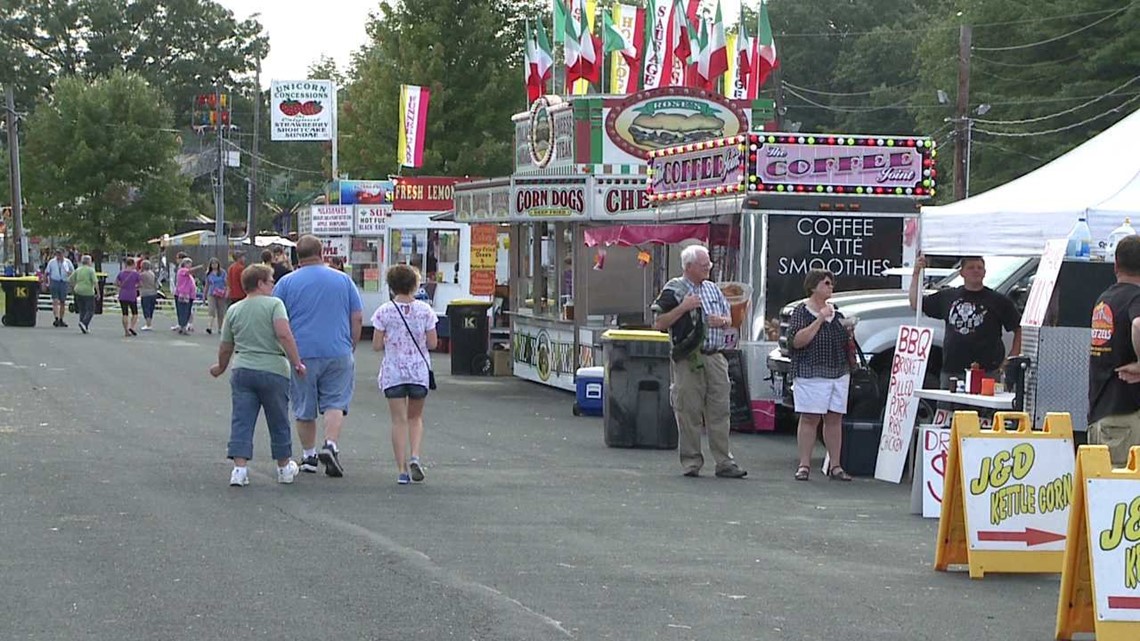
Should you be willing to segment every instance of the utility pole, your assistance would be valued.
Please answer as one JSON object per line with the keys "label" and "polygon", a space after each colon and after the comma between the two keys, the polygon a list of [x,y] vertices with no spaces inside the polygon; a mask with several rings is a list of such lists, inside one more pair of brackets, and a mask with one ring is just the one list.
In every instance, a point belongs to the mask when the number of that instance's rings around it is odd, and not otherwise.
{"label": "utility pole", "polygon": [[216,128],[218,153],[217,158],[217,182],[215,210],[215,252],[220,254],[219,261],[228,255],[220,253],[228,244],[224,229],[225,210],[224,205],[224,180],[226,153],[223,144],[223,117],[221,85],[220,81],[216,84],[215,107],[215,115],[214,124]]}
{"label": "utility pole", "polygon": [[253,134],[250,173],[249,209],[247,223],[247,235],[252,243],[256,234],[255,223],[256,213],[259,209],[259,197],[257,187],[256,188],[259,168],[259,126],[261,107],[261,94],[260,79],[261,61],[258,57],[255,74],[255,93],[253,123]]}
{"label": "utility pole", "polygon": [[9,172],[11,201],[14,233],[14,246],[16,271],[19,276],[27,273],[28,249],[22,219],[22,193],[21,170],[19,154],[18,121],[15,109],[14,91],[13,86],[9,84],[6,88],[6,111],[7,133],[9,152]]}
{"label": "utility pole", "polygon": [[960,34],[958,69],[958,85],[956,111],[954,122],[955,128],[954,171],[954,200],[960,200],[967,197],[969,139],[970,135],[969,110],[969,92],[972,28],[968,25],[961,25]]}

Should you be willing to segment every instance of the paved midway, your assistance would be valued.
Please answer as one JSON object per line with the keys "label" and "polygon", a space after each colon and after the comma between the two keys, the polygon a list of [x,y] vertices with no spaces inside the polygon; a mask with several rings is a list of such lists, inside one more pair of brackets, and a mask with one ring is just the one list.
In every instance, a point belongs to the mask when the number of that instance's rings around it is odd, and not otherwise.
{"label": "paved midway", "polygon": [[264,425],[258,425],[250,487],[228,488],[228,383],[208,377],[218,339],[201,333],[182,338],[165,331],[170,319],[155,318],[162,331],[124,340],[115,314],[95,316],[92,335],[50,327],[50,314],[40,313],[38,328],[0,328],[0,636],[6,640],[178,640],[267,639],[528,641],[579,640],[1023,640],[1052,638],[1059,577],[990,575],[981,581],[932,571],[937,523],[907,514],[909,488],[862,479],[848,484],[829,482],[814,468],[811,483],[794,482],[794,437],[783,435],[733,435],[734,453],[750,474],[745,480],[682,479],[675,452],[605,448],[601,419],[571,416],[572,395],[511,378],[450,378],[447,355],[434,354],[441,388],[429,398],[425,444],[426,484],[398,487],[389,447],[387,406],[374,387],[379,357],[364,345],[358,352],[357,395],[341,441],[346,478],[301,475],[292,487],[275,484]]}

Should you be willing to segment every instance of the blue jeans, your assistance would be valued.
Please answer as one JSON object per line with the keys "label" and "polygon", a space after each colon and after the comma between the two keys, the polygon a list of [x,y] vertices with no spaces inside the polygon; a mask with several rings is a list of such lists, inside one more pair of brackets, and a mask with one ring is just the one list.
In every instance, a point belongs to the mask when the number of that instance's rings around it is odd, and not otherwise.
{"label": "blue jeans", "polygon": [[149,296],[142,296],[141,300],[143,315],[148,321],[153,318],[154,312],[156,307],[157,295],[151,295]]}
{"label": "blue jeans", "polygon": [[189,324],[191,319],[193,300],[189,299],[176,298],[175,307],[176,305],[177,324],[182,328],[186,328]]}
{"label": "blue jeans", "polygon": [[276,460],[292,457],[291,428],[288,413],[290,379],[270,372],[241,368],[234,368],[231,375],[232,414],[231,421],[231,434],[227,452],[228,458],[252,459],[254,431],[260,411],[264,409],[270,435],[272,457]]}
{"label": "blue jeans", "polygon": [[94,315],[95,303],[95,296],[86,296],[76,294],[74,298],[77,312],[79,316],[79,322],[88,327]]}

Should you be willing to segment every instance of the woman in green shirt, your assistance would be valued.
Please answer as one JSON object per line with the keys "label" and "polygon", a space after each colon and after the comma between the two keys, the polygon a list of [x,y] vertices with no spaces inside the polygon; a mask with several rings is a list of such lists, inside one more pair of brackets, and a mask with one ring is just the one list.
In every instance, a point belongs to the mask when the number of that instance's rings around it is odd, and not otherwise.
{"label": "woman in green shirt", "polygon": [[89,333],[89,325],[94,315],[95,303],[95,298],[97,291],[97,276],[92,264],[92,257],[88,255],[83,255],[80,261],[80,267],[72,272],[69,278],[72,284],[76,310],[79,315],[79,328],[83,334]]}

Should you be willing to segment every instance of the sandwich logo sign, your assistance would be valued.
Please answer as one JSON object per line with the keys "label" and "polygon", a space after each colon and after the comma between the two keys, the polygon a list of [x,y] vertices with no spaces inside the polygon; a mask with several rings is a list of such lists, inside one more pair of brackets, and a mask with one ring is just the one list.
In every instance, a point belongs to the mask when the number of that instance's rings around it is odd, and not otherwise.
{"label": "sandwich logo sign", "polygon": [[643,159],[648,157],[649,151],[732,136],[748,132],[748,118],[744,111],[721,97],[698,89],[685,87],[668,87],[634,94],[609,111],[605,123],[607,135],[623,151]]}
{"label": "sandwich logo sign", "polygon": [[307,80],[303,81],[272,81],[271,86],[271,140],[276,141],[327,141],[332,139],[332,119],[335,108],[335,99],[332,82],[327,80]]}

